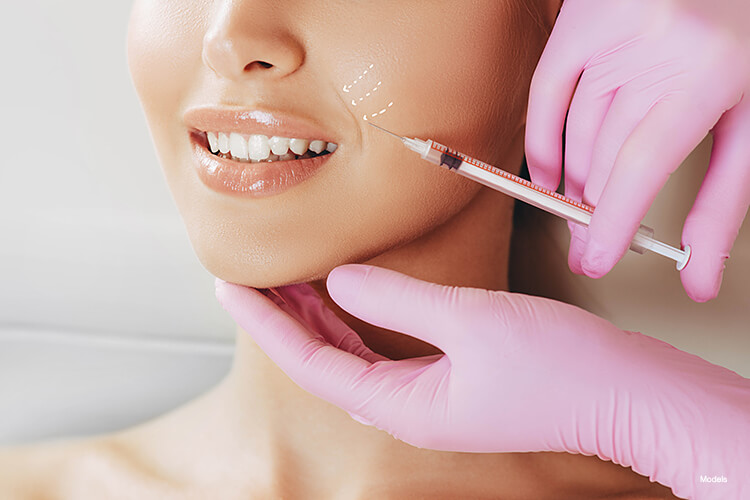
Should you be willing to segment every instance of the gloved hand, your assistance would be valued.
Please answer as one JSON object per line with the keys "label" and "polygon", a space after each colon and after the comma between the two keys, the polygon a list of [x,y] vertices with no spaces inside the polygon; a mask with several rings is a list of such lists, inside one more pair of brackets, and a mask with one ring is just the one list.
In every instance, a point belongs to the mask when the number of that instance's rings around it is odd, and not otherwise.
{"label": "gloved hand", "polygon": [[719,293],[724,265],[750,204],[750,1],[740,0],[565,0],[551,35],[532,80],[527,117],[526,154],[532,181],[555,191],[561,176],[562,134],[567,115],[564,186],[566,195],[596,207],[589,229],[571,223],[570,267],[574,272],[596,278],[605,275],[625,253],[644,216],[668,178],[713,127],[714,141],[710,167],[683,228],[682,245],[691,245],[692,257],[680,275],[686,292],[695,301],[708,301]]}
{"label": "gloved hand", "polygon": [[[672,488],[676,495],[691,498],[750,498],[750,382],[737,374],[653,338],[620,330],[606,321],[576,307],[543,298],[480,289],[443,286],[415,279],[391,270],[363,265],[345,265],[332,270],[326,283],[332,299],[347,312],[373,325],[410,335],[440,348],[445,354],[393,361],[370,351],[358,336],[329,309],[308,284],[275,288],[277,295],[217,280],[217,298],[240,326],[253,337],[262,350],[303,389],[340,407],[361,422],[371,424],[412,445],[429,449],[472,452],[512,452],[561,451],[591,455],[620,464]],[[699,475],[727,477],[728,483],[700,483]]]}

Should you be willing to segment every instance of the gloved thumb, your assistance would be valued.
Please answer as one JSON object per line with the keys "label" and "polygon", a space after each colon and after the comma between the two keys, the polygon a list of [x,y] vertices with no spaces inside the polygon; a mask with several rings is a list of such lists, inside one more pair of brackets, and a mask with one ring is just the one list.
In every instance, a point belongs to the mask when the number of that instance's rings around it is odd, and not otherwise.
{"label": "gloved thumb", "polygon": [[483,289],[440,285],[408,276],[393,270],[360,264],[346,264],[333,269],[327,278],[327,288],[332,299],[345,311],[373,325],[409,335],[431,344],[448,354],[464,341],[457,333],[471,327],[470,320],[474,317],[483,317],[492,307],[491,292]]}

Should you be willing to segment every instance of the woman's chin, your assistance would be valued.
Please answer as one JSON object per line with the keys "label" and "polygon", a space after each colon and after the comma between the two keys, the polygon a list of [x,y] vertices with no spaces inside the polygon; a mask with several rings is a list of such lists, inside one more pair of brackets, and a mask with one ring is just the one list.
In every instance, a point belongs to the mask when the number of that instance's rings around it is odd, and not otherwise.
{"label": "woman's chin", "polygon": [[327,266],[323,268],[305,268],[299,265],[290,266],[281,260],[277,263],[271,262],[256,265],[250,264],[238,266],[235,259],[233,264],[227,264],[233,260],[231,257],[224,259],[208,258],[204,259],[198,257],[205,269],[212,275],[228,282],[259,289],[273,288],[302,283],[307,283],[325,279],[328,274],[335,266]]}

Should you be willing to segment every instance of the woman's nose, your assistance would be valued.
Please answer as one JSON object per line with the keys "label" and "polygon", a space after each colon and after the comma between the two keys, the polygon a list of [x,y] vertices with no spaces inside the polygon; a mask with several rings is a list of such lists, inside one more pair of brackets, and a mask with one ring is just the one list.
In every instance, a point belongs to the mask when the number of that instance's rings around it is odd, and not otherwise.
{"label": "woman's nose", "polygon": [[236,81],[251,78],[281,78],[294,72],[303,64],[305,57],[304,47],[291,33],[284,17],[280,17],[286,10],[279,7],[276,1],[228,1],[223,2],[221,8],[211,22],[203,40],[202,58],[205,64],[221,77]]}

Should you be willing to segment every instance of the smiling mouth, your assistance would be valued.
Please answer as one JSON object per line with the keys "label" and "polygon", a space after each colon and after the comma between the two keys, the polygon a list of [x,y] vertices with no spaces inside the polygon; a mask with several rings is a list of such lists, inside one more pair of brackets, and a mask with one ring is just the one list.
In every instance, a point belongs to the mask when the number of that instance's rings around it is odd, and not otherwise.
{"label": "smiling mouth", "polygon": [[222,158],[240,163],[268,163],[301,160],[332,154],[338,148],[337,144],[320,140],[312,140],[274,136],[270,137],[258,134],[246,135],[233,132],[196,132],[199,142],[214,155]]}

